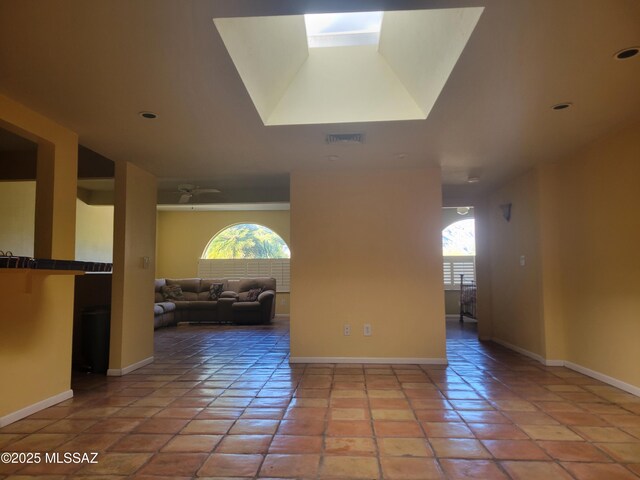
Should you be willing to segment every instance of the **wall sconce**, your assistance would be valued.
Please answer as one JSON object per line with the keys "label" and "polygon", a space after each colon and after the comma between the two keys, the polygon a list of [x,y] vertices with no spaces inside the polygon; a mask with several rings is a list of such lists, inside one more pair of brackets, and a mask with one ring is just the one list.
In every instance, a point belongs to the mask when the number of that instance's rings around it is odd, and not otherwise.
{"label": "wall sconce", "polygon": [[506,221],[509,222],[511,217],[511,211],[512,203],[508,203],[500,205],[500,208],[502,212],[502,214]]}

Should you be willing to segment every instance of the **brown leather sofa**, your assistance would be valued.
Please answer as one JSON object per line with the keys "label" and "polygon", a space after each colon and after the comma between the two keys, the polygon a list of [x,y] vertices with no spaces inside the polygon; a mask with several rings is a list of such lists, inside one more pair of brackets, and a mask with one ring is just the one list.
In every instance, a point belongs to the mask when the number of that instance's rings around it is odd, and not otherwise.
{"label": "brown leather sofa", "polygon": [[[203,279],[199,278],[177,279],[156,279],[155,284],[154,328],[176,325],[181,322],[196,323],[221,323],[245,325],[254,324],[269,324],[275,315],[275,300],[276,282],[274,278],[262,278],[244,279]],[[163,295],[164,286],[179,286],[182,292],[182,298],[178,300],[166,300]],[[210,300],[210,288],[212,284],[223,284],[222,293],[217,300]],[[255,289],[261,289],[260,293],[255,301],[246,301],[248,292]]]}

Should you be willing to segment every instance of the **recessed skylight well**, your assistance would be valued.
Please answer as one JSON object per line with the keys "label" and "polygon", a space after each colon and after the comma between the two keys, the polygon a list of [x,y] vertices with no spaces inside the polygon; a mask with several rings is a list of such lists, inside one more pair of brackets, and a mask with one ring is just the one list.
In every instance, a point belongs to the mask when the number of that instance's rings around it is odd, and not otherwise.
{"label": "recessed skylight well", "polygon": [[329,13],[319,14],[305,14],[305,23],[309,48],[336,47],[363,45],[377,45],[379,41],[383,12],[372,12]]}

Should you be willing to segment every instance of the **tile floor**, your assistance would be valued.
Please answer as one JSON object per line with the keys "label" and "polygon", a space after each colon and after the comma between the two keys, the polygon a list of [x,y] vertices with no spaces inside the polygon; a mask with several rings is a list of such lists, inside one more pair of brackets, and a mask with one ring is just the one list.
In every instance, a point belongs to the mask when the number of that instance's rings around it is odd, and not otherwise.
{"label": "tile floor", "polygon": [[409,479],[566,479],[591,480],[639,479],[640,475],[640,399],[567,369],[546,367],[494,344],[479,344],[470,325],[449,322],[448,366],[382,365],[288,365],[288,324],[281,321],[271,327],[234,327],[184,326],[156,332],[156,362],[125,377],[80,376],[74,377],[74,398],[0,430],[0,452],[99,452],[98,464],[0,464],[0,478],[175,478],[208,477],[232,478]]}

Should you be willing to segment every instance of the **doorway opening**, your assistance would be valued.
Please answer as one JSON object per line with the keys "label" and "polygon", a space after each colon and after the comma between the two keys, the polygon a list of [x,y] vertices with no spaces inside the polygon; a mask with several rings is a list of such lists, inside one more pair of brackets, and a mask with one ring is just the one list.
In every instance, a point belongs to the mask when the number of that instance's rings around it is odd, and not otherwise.
{"label": "doorway opening", "polygon": [[443,207],[443,216],[442,245],[443,251],[443,279],[445,302],[445,317],[447,328],[447,338],[477,338],[476,299],[476,264],[475,260],[476,252],[475,225],[474,208],[470,206],[460,207]]}

